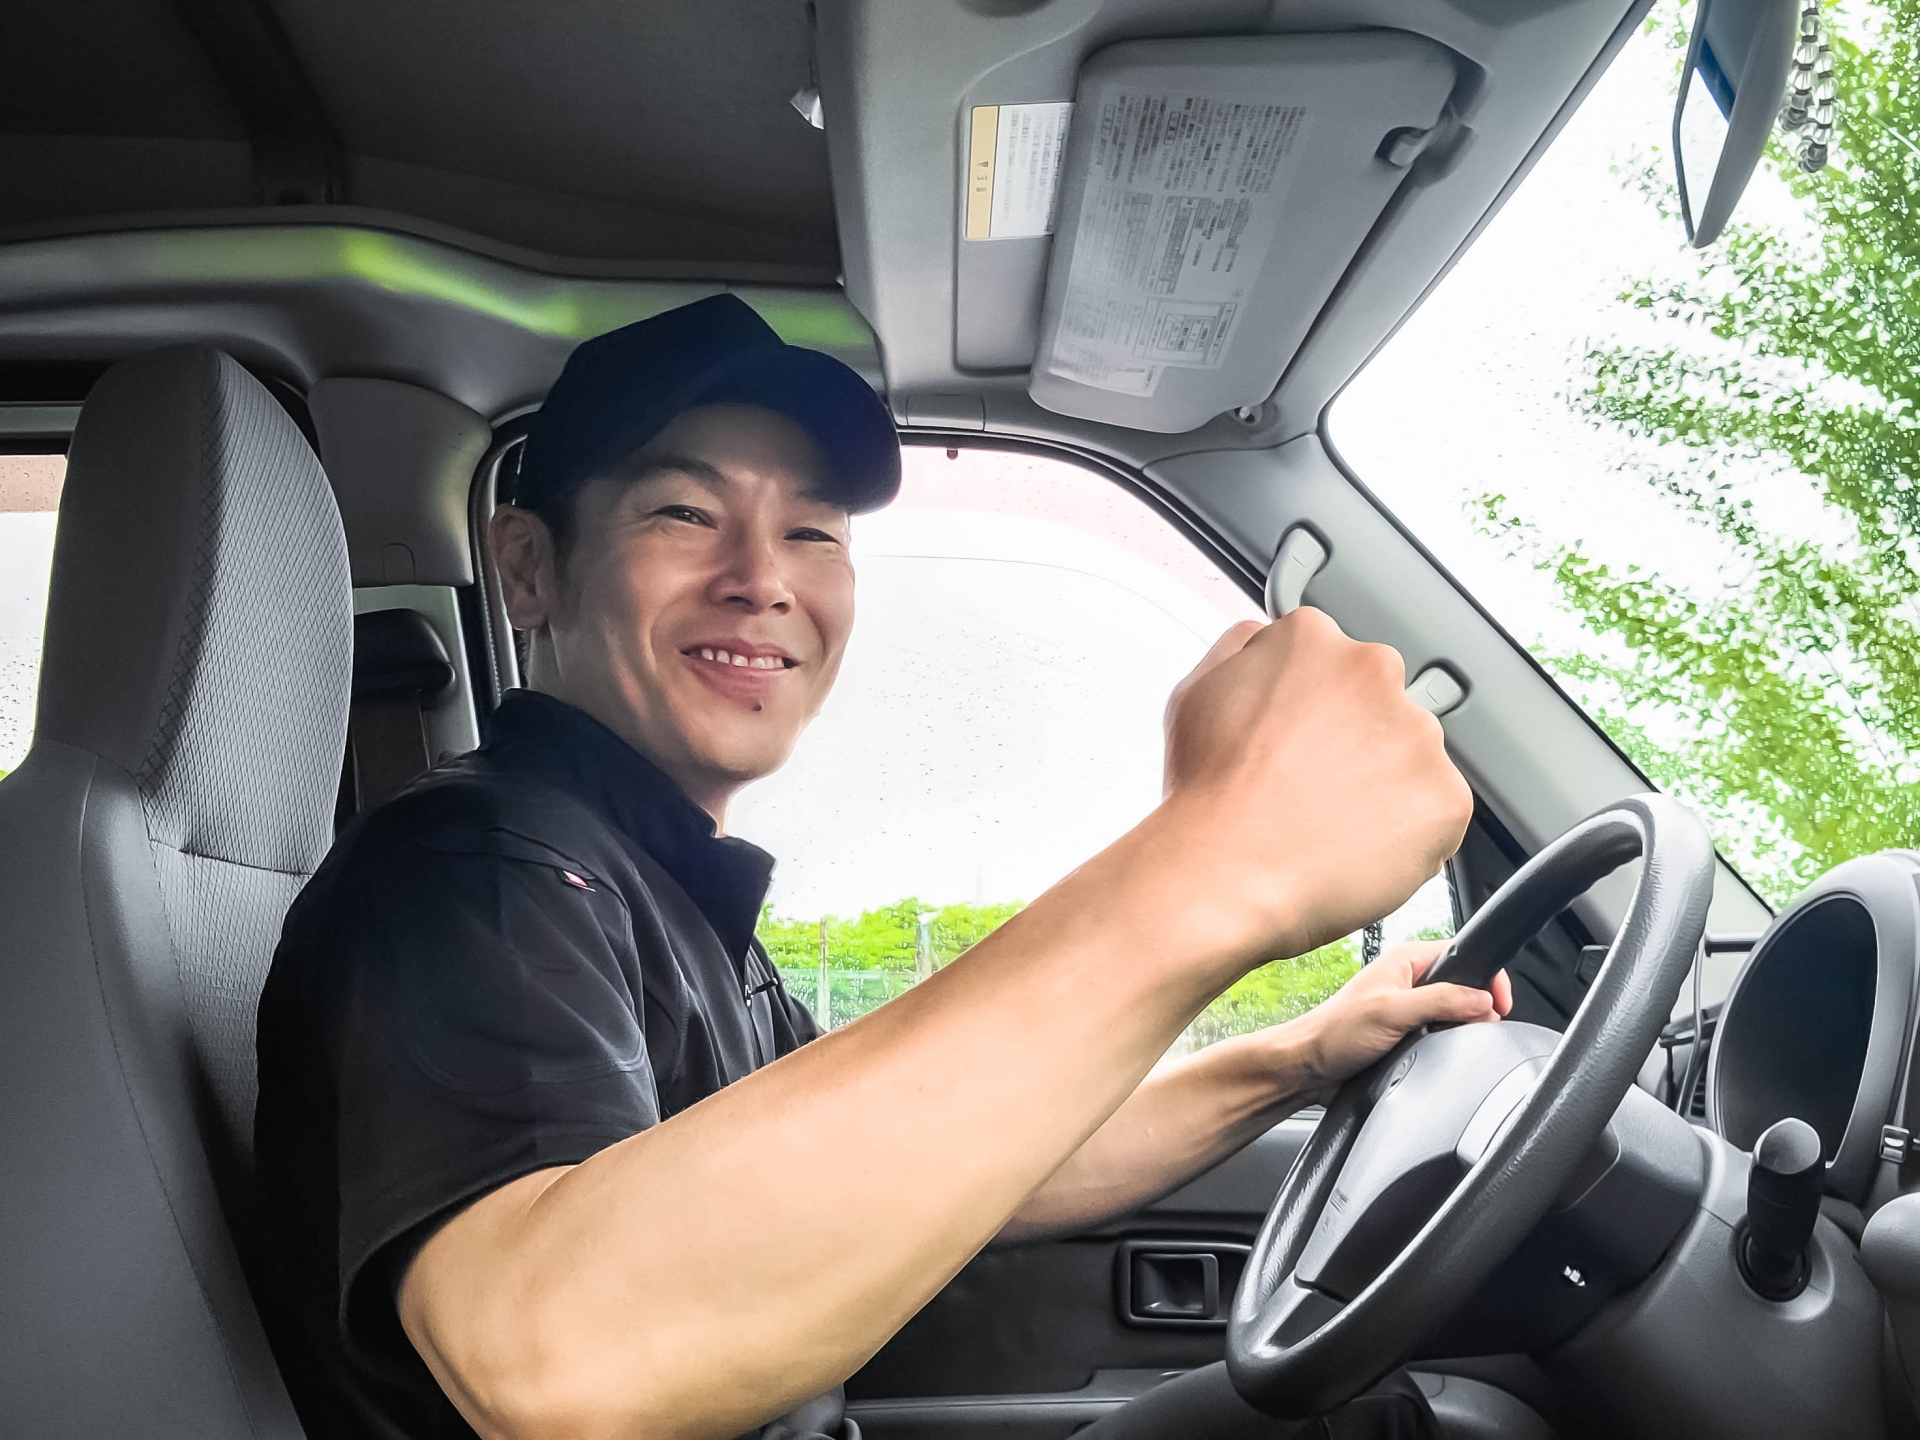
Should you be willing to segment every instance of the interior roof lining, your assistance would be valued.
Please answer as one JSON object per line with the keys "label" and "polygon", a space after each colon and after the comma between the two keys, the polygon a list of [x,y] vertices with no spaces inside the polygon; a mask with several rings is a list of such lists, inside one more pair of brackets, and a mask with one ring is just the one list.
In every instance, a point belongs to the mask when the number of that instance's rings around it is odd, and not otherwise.
{"label": "interior roof lining", "polygon": [[346,228],[418,238],[546,278],[626,281],[675,281],[822,286],[838,284],[838,266],[813,262],[779,262],[713,257],[692,260],[577,257],[520,245],[449,224],[397,211],[349,204],[318,204],[267,209],[242,207],[84,216],[0,225],[0,246],[82,237],[160,231],[259,229],[286,227]]}
{"label": "interior roof lining", "polygon": [[305,385],[330,376],[384,377],[436,390],[493,421],[540,400],[575,344],[595,334],[726,289],[741,294],[788,340],[841,358],[878,387],[882,380],[880,354],[869,326],[839,291],[829,286],[699,280],[570,278],[535,272],[415,236],[343,226],[284,225],[102,233],[13,244],[0,253],[0,361],[104,361],[171,342],[198,341],[222,345],[248,366]]}
{"label": "interior roof lining", "polygon": [[811,77],[811,6],[794,0],[590,0],[530,9],[507,0],[422,0],[397,8],[378,0],[89,0],[80,10],[37,7],[9,26],[0,109],[0,149],[10,181],[0,192],[0,223],[37,236],[109,215],[122,227],[159,213],[200,223],[216,211],[246,210],[257,224],[282,200],[355,203],[476,231],[508,244],[611,263],[681,262],[707,275],[756,280],[784,261],[830,282],[839,262],[824,140],[788,104]]}

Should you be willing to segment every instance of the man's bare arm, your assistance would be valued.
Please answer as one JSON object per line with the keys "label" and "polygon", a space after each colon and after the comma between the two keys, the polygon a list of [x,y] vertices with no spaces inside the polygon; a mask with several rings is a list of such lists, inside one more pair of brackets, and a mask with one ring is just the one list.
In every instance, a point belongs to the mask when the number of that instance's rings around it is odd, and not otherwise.
{"label": "man's bare arm", "polygon": [[1303,1106],[1327,1100],[1340,1083],[1392,1047],[1407,1031],[1435,1022],[1471,1023],[1499,1018],[1511,1007],[1511,987],[1502,971],[1491,992],[1455,984],[1412,988],[1443,950],[1445,942],[1415,942],[1391,948],[1322,1005],[1293,1021],[1223,1041],[1172,1065],[1158,1066],[1108,1120],[1023,1205],[997,1239],[1014,1242],[1068,1233],[1121,1217],[1155,1201],[1224,1159]]}
{"label": "man's bare arm", "polygon": [[449,1221],[422,1248],[401,1281],[398,1308],[408,1335],[452,1400],[484,1436],[734,1436],[849,1375],[938,1290],[1121,1105],[1192,1016],[1244,970],[1272,955],[1300,953],[1396,906],[1456,847],[1470,813],[1471,793],[1446,758],[1437,722],[1402,697],[1403,668],[1393,651],[1348,641],[1326,617],[1304,609],[1271,626],[1236,626],[1181,688],[1170,707],[1167,798],[1149,818],[955,963],[889,1005],[575,1167],[531,1175],[491,1193]]}

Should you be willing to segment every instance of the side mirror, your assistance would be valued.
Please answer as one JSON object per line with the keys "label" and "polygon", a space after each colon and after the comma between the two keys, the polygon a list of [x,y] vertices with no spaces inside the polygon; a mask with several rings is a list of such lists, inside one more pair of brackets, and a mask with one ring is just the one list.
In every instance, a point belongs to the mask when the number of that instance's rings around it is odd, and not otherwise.
{"label": "side mirror", "polygon": [[1672,141],[1683,223],[1691,246],[1702,249],[1719,237],[1753,173],[1787,92],[1800,26],[1800,0],[1694,0],[1694,17],[1673,120]]}

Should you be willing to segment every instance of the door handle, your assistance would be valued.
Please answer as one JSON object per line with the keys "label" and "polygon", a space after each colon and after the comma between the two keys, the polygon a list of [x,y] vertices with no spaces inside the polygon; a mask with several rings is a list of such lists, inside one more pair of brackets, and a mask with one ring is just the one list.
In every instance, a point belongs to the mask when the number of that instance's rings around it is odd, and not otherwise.
{"label": "door handle", "polygon": [[1217,1328],[1225,1326],[1227,1308],[1250,1248],[1238,1242],[1133,1239],[1121,1242],[1116,1257],[1116,1301],[1121,1320],[1128,1325],[1147,1327]]}

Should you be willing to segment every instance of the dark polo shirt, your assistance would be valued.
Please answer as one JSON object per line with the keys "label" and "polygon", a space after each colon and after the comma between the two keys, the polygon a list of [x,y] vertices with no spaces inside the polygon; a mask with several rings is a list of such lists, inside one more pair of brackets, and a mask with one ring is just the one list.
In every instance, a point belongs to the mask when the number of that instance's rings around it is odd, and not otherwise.
{"label": "dark polo shirt", "polygon": [[715,837],[713,822],[660,771],[586,713],[544,695],[514,691],[497,710],[488,745],[435,771],[348,830],[291,909],[259,1007],[256,1159],[262,1308],[310,1436],[470,1437],[398,1325],[394,1289],[406,1263],[441,1221],[493,1188],[538,1169],[578,1162],[670,1116],[818,1035],[812,1017],[786,993],[754,932],[773,862],[746,841]]}

